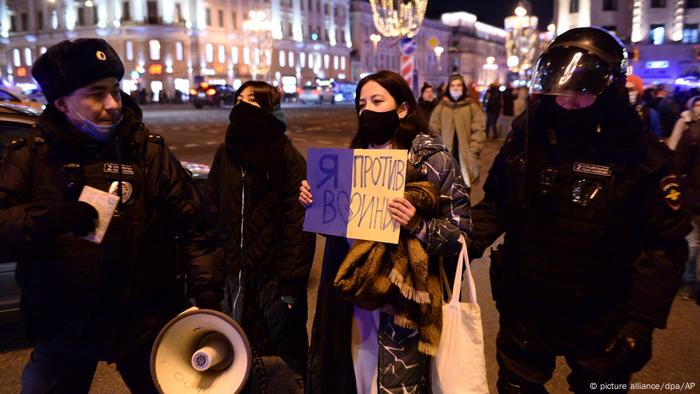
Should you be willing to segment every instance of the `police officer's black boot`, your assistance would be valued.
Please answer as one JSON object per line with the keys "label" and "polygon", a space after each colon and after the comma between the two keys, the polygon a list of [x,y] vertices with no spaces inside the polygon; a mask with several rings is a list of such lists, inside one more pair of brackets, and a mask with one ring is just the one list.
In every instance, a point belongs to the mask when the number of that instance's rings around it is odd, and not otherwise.
{"label": "police officer's black boot", "polygon": [[497,383],[497,387],[499,394],[549,394],[542,384],[536,384],[525,382],[520,379],[509,376],[499,373],[499,377]]}

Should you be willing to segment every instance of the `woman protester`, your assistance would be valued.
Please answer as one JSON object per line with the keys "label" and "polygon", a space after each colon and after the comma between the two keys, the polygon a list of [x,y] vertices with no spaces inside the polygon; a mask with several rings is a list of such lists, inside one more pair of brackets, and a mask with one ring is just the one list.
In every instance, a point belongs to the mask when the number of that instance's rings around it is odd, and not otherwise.
{"label": "woman protester", "polygon": [[302,231],[304,208],[297,200],[299,183],[306,177],[306,163],[303,157],[284,134],[287,126],[285,118],[280,109],[280,95],[274,87],[264,82],[247,81],[236,92],[236,103],[230,113],[225,142],[218,148],[208,178],[207,192],[215,225],[216,236],[224,246],[227,275],[227,289],[222,309],[240,323],[250,341],[256,360],[253,380],[264,386],[264,377],[271,379],[272,367],[289,374],[289,369],[278,367],[285,364],[293,371],[293,388],[276,388],[277,392],[294,392],[302,390],[300,383],[305,375],[308,341],[306,328],[307,314],[306,288],[315,246],[315,236]]}
{"label": "woman protester", "polygon": [[467,86],[460,75],[452,75],[448,81],[448,91],[434,109],[430,119],[430,129],[440,134],[447,149],[458,157],[462,176],[468,187],[479,181],[480,174],[480,153],[483,148],[486,135],[484,129],[484,114],[477,101],[470,98]]}
{"label": "woman protester", "polygon": [[433,110],[438,103],[433,86],[425,82],[421,89],[421,93],[420,97],[418,101],[418,110],[422,111],[422,115],[424,119],[430,119]]}
{"label": "woman protester", "polygon": [[[430,355],[435,354],[440,334],[442,297],[437,276],[441,256],[456,256],[461,248],[460,236],[471,232],[470,204],[466,188],[454,159],[438,139],[430,135],[425,121],[418,111],[411,89],[400,75],[390,71],[381,71],[361,79],[357,86],[355,105],[358,116],[358,129],[350,148],[365,149],[408,149],[408,165],[405,197],[394,199],[389,205],[390,217],[402,226],[398,245],[327,236],[309,356],[309,373],[307,379],[307,393],[428,393],[429,387]],[[430,294],[429,298],[418,300],[406,295],[404,279],[409,276],[396,275],[400,264],[408,258],[415,269],[428,271],[428,280],[421,287]],[[357,283],[362,269],[375,263],[390,275],[367,275],[362,283]],[[299,201],[306,207],[313,203],[309,184],[305,180],[300,187]],[[407,322],[417,316],[420,320],[417,329],[406,328]],[[378,282],[390,285],[376,292]],[[413,307],[421,310],[417,315],[406,311]],[[372,251],[385,251],[373,258]],[[454,272],[456,266],[452,265],[446,272]]]}

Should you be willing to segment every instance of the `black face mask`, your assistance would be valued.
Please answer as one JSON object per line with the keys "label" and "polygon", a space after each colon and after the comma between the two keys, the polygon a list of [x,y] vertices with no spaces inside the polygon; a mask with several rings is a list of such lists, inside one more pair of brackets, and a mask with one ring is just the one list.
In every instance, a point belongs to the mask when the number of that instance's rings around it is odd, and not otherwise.
{"label": "black face mask", "polygon": [[363,139],[374,145],[382,145],[389,141],[395,134],[398,128],[400,120],[396,111],[392,110],[385,112],[376,112],[368,110],[363,110],[359,117],[359,132]]}

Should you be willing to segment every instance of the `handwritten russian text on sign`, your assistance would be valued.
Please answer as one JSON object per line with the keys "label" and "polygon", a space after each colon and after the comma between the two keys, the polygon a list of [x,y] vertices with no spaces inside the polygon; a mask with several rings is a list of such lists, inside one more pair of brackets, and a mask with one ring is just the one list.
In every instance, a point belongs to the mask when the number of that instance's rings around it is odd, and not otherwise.
{"label": "handwritten russian text on sign", "polygon": [[401,226],[391,218],[387,206],[394,198],[403,196],[405,184],[407,151],[403,150],[337,149],[308,149],[308,177],[314,201],[306,210],[304,229],[308,231],[357,239],[377,241],[389,243],[397,243]]}

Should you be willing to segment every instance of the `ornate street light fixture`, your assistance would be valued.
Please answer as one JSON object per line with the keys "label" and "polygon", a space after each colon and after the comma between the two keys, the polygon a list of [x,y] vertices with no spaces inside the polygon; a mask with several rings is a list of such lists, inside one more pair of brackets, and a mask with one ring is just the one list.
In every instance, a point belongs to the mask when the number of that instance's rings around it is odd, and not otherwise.
{"label": "ornate street light fixture", "polygon": [[417,34],[423,21],[428,1],[429,0],[370,0],[374,24],[378,32],[385,37],[398,37],[405,36],[412,37]]}
{"label": "ornate street light fixture", "polygon": [[243,30],[246,32],[245,37],[245,45],[252,50],[251,69],[251,73],[254,81],[258,75],[265,79],[265,78],[271,67],[272,48],[273,44],[271,22],[267,19],[267,15],[265,11],[251,10],[248,15],[248,19],[243,22]]}
{"label": "ornate street light fixture", "polygon": [[382,37],[380,34],[372,33],[369,38],[372,43],[373,47],[373,55],[374,59],[373,64],[373,69],[376,71],[378,67],[377,55],[377,51],[378,43],[381,41]]}
{"label": "ornate street light fixture", "polygon": [[438,70],[440,70],[442,69],[440,60],[441,56],[444,51],[444,47],[440,46],[436,46],[433,50],[437,58],[438,66]]}

